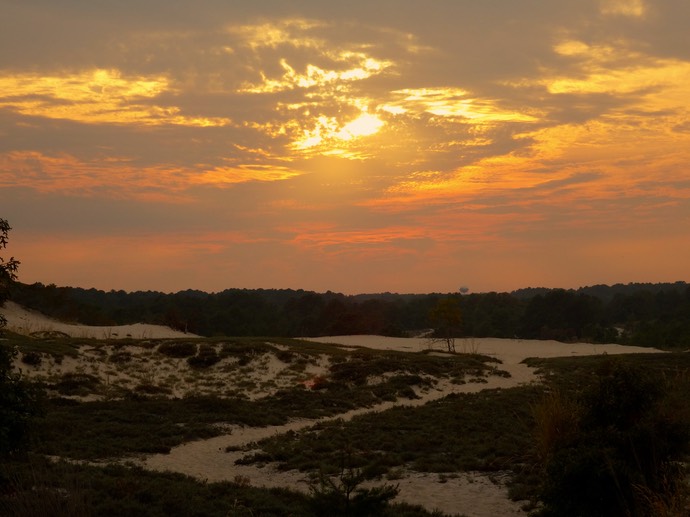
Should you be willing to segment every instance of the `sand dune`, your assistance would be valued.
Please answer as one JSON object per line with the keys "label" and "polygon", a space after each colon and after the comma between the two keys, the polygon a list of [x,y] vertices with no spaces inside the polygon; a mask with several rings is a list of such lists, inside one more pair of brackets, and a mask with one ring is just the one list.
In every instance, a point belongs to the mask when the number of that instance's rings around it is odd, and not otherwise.
{"label": "sand dune", "polygon": [[127,338],[142,339],[197,337],[195,335],[174,330],[166,326],[138,323],[128,325],[110,326],[91,326],[61,322],[34,311],[25,308],[8,300],[0,309],[0,313],[7,319],[7,329],[25,335],[36,335],[60,333],[70,337],[105,339],[122,339]]}

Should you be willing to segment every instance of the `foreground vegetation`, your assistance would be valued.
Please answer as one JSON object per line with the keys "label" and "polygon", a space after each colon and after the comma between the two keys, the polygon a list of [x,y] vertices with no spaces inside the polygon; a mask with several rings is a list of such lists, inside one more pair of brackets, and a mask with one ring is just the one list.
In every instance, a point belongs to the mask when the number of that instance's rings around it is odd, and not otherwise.
{"label": "foreground vegetation", "polygon": [[[33,504],[77,505],[71,514],[112,515],[219,515],[332,515],[333,504],[342,506],[342,515],[366,515],[365,508],[377,515],[430,515],[425,509],[389,503],[398,491],[392,484],[368,490],[358,486],[315,484],[311,496],[281,494],[278,503],[274,492],[250,487],[247,480],[210,486],[181,476],[163,476],[120,464],[145,454],[169,452],[172,447],[188,441],[211,437],[226,432],[228,425],[256,426],[281,425],[295,418],[318,418],[338,415],[352,409],[371,407],[383,402],[417,398],[416,390],[427,390],[441,377],[455,383],[480,382],[488,375],[507,375],[499,370],[494,359],[477,355],[433,355],[426,353],[411,354],[363,349],[349,350],[304,341],[255,339],[111,341],[48,338],[40,340],[9,334],[1,346],[3,351],[13,350],[25,374],[21,380],[15,373],[16,387],[43,395],[30,403],[41,416],[33,419],[22,448],[13,443],[0,478],[0,503],[14,515],[35,515]],[[217,374],[229,376],[232,369],[248,373],[262,364],[266,356],[274,356],[296,380],[316,358],[328,357],[329,375],[314,379],[311,388],[295,381],[288,387],[273,387],[266,396],[252,400],[241,394],[172,396],[166,386],[152,379],[146,384],[134,383],[129,386],[106,384],[102,375],[116,375],[120,369],[135,373],[138,362],[145,361],[149,368],[160,368],[169,361],[200,377]],[[209,493],[225,494],[215,503],[182,505],[171,514],[175,501],[161,495],[158,486],[174,485],[180,493],[190,492],[185,502],[207,497]],[[86,369],[60,374],[59,365],[79,359]],[[30,487],[40,486],[46,501],[34,494],[24,493]],[[42,457],[59,457],[65,461],[55,464],[43,462]],[[40,365],[56,372],[47,376],[38,375]],[[71,462],[77,460],[98,461],[106,467]],[[351,479],[360,479],[360,470],[352,464]],[[121,495],[122,485],[130,486],[131,494]],[[103,363],[106,369],[99,369],[95,362]],[[5,360],[4,369],[9,372],[9,362]]]}
{"label": "foreground vegetation", "polygon": [[[59,363],[64,354],[78,354],[80,348],[89,352],[88,364],[91,373],[57,373],[39,378],[37,386],[47,393],[42,405],[44,417],[34,425],[34,451],[77,459],[100,459],[139,453],[165,452],[182,442],[217,436],[228,425],[257,426],[280,425],[296,418],[321,418],[400,399],[413,399],[417,397],[415,390],[429,389],[437,380],[445,378],[454,383],[479,382],[487,375],[507,375],[496,367],[495,359],[477,355],[448,355],[440,357],[424,353],[413,354],[362,349],[346,353],[337,347],[299,341],[282,340],[282,346],[252,339],[236,340],[160,341],[130,342],[126,350],[141,345],[147,355],[135,355],[123,349],[123,342],[99,342],[95,340],[47,340],[39,348],[35,341],[19,336],[11,336],[6,343],[16,348],[23,361]],[[162,356],[179,364],[178,378],[184,378],[186,371],[195,376],[189,380],[205,387],[206,395],[187,391],[183,397],[172,397],[168,379],[145,378],[130,385],[105,383],[104,375],[115,377],[120,369],[132,376],[137,362],[146,362],[145,377],[151,368],[163,369]],[[251,401],[238,389],[227,390],[225,384],[235,375],[244,383],[253,369],[258,368],[269,354],[279,358],[290,376],[287,385],[265,387],[269,395]],[[312,377],[303,368],[316,357],[328,357],[330,366],[329,376],[314,378],[310,389],[302,381]],[[93,364],[94,356],[106,365],[106,369],[96,369]],[[222,358],[217,361],[203,361],[210,356]],[[220,379],[209,383],[207,378]],[[27,372],[33,367],[24,365]]]}
{"label": "foreground vegetation", "polygon": [[[253,488],[241,477],[230,483],[202,483],[184,476],[146,472],[126,462],[142,454],[165,453],[180,443],[219,435],[227,425],[263,426],[283,424],[294,418],[332,417],[354,408],[375,406],[381,402],[411,398],[443,377],[449,382],[480,382],[486,375],[504,375],[492,359],[476,355],[385,352],[365,349],[349,350],[296,340],[231,339],[104,342],[79,339],[38,340],[9,335],[2,350],[14,348],[27,372],[35,361],[55,363],[89,353],[114,367],[132,368],[137,359],[177,361],[190,371],[230,373],[228,367],[254,369],[266,355],[279,355],[292,376],[320,356],[328,356],[329,372],[308,388],[297,382],[253,400],[239,394],[171,396],[160,384],[108,387],[95,375],[51,378],[30,385],[16,375],[4,378],[23,393],[43,393],[42,402],[35,398],[22,399],[14,408],[31,405],[31,412],[19,412],[20,431],[27,422],[30,440],[16,441],[7,448],[0,478],[0,506],[16,516],[37,514],[33,503],[73,508],[71,515],[315,515],[338,506],[343,516],[369,507],[373,515],[430,515],[426,509],[391,504],[397,480],[413,472],[436,473],[440,482],[472,470],[509,482],[512,496],[542,515],[598,515],[591,507],[584,510],[576,504],[593,489],[586,480],[597,479],[596,487],[618,482],[638,488],[621,496],[629,515],[658,515],[650,511],[630,512],[630,508],[642,508],[639,498],[645,495],[649,508],[684,511],[686,485],[679,481],[684,472],[670,467],[683,465],[690,440],[687,409],[690,396],[690,354],[649,354],[527,360],[543,374],[544,384],[450,396],[416,407],[398,407],[345,420],[334,419],[246,446],[239,463],[276,464],[281,470],[297,469],[313,477],[314,489],[311,495]],[[618,465],[611,478],[595,459]],[[378,488],[355,498],[365,479]],[[658,464],[642,458],[640,451],[650,450]],[[618,449],[620,440],[635,444],[633,449]],[[624,515],[617,506],[600,515]],[[600,419],[620,409],[618,420]],[[45,456],[64,458],[59,463],[45,462]],[[74,459],[96,461],[101,465],[74,463]],[[638,457],[639,465],[626,460]],[[574,462],[587,457],[589,463]]]}
{"label": "foreground vegetation", "polygon": [[269,438],[259,443],[262,452],[253,452],[241,461],[252,462],[279,462],[281,468],[332,473],[337,471],[344,449],[367,477],[395,479],[408,471],[437,472],[441,481],[465,471],[481,471],[498,476],[509,476],[512,496],[540,516],[634,516],[685,515],[688,510],[688,489],[684,464],[690,451],[690,378],[687,374],[690,363],[688,354],[646,354],[610,358],[603,356],[530,360],[545,375],[545,384],[450,396],[417,408],[397,407],[379,414],[364,415],[348,422],[338,421],[316,425],[303,431]]}
{"label": "foreground vegetation", "polygon": [[[79,517],[83,516],[116,517],[124,515],[137,517],[298,517],[335,515],[330,511],[321,512],[322,501],[316,497],[284,489],[267,489],[250,487],[242,478],[234,482],[212,483],[202,482],[180,474],[150,472],[137,467],[112,464],[96,466],[63,462],[54,463],[32,455],[22,461],[14,461],[4,465],[0,473],[4,476],[0,498],[0,510],[4,515],[27,516],[45,515]],[[383,506],[377,514],[383,517],[441,517],[441,513],[428,511],[418,506],[397,503]],[[371,513],[341,513],[337,515],[375,515]]]}

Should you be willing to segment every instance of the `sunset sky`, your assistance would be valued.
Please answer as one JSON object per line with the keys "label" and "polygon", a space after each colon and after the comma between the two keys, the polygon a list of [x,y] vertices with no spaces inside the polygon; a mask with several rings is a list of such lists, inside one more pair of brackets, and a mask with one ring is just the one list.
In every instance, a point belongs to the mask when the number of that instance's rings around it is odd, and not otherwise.
{"label": "sunset sky", "polygon": [[526,286],[573,287],[604,283],[690,280],[690,8],[689,0],[351,0],[345,3],[319,0],[0,0],[0,216],[13,226],[8,247],[0,256],[20,259],[19,280],[104,289],[179,291],[184,289],[289,288],[353,293],[396,292],[507,291]]}

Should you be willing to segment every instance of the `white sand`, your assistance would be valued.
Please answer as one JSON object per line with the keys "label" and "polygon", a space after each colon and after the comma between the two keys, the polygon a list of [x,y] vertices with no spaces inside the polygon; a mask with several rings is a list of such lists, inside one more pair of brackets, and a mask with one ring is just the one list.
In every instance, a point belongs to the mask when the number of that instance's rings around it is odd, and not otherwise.
{"label": "white sand", "polygon": [[[457,352],[465,352],[476,353],[493,357],[501,361],[499,368],[509,372],[511,376],[507,383],[496,377],[489,378],[489,384],[484,384],[483,388],[509,387],[536,380],[533,370],[521,362],[525,359],[531,357],[543,358],[607,354],[642,353],[659,353],[658,349],[609,344],[564,343],[550,340],[533,340],[486,338],[465,338],[456,340],[455,346]],[[427,350],[432,346],[436,350],[443,351],[443,345],[439,343],[430,344],[430,340],[423,338],[399,338],[368,335],[359,336],[334,336],[314,338],[304,338],[313,341],[350,346],[361,346],[374,349],[416,352]]]}
{"label": "white sand", "polygon": [[125,338],[144,339],[198,337],[192,334],[177,331],[165,326],[140,323],[116,326],[88,326],[61,322],[34,311],[29,310],[11,301],[7,301],[4,305],[0,307],[0,313],[7,319],[7,329],[20,334],[27,335],[38,333],[60,332],[70,337],[105,339],[121,339]]}
{"label": "white sand", "polygon": [[[226,391],[240,388],[252,399],[270,395],[275,389],[297,383],[318,375],[327,375],[329,363],[325,357],[298,375],[272,354],[262,356],[243,369],[235,367],[226,359],[202,375],[194,371],[182,360],[161,357],[152,351],[128,346],[123,350],[131,352],[133,359],[124,365],[103,360],[114,356],[115,347],[81,349],[78,359],[65,358],[61,365],[47,360],[41,368],[23,367],[28,376],[58,376],[68,371],[83,371],[130,388],[144,382],[163,385],[175,378],[172,395],[177,397],[189,392],[217,391],[219,382]],[[282,487],[305,491],[309,489],[306,477],[297,471],[282,472],[273,465],[234,465],[235,461],[249,452],[225,452],[226,447],[244,447],[271,435],[300,430],[321,420],[297,420],[286,425],[263,428],[233,427],[229,434],[184,444],[164,455],[158,454],[134,460],[146,468],[179,472],[207,481],[249,481],[253,486]],[[460,385],[441,380],[432,388],[417,392],[419,399],[384,403],[372,408],[362,408],[336,416],[346,420],[365,413],[385,410],[396,405],[420,405],[452,393],[471,392],[494,388],[508,388],[538,380],[532,369],[521,363],[526,357],[548,357],[660,352],[655,349],[614,345],[568,344],[552,341],[484,338],[457,340],[455,350],[492,356],[503,362],[497,367],[510,373],[510,377],[489,376],[486,383],[470,382]],[[509,500],[505,484],[482,473],[465,473],[444,475],[403,472],[401,478],[391,482],[400,486],[399,500],[452,514],[463,513],[470,517],[484,517],[525,515],[519,504]],[[7,319],[11,330],[24,334],[42,331],[59,331],[73,337],[118,338],[130,337],[139,339],[194,337],[165,327],[139,324],[115,327],[92,327],[62,323],[21,307],[8,301],[0,311]],[[430,349],[430,341],[423,338],[395,338],[376,336],[330,336],[310,340],[344,346],[415,352]],[[431,353],[444,353],[438,342]],[[244,386],[249,378],[255,388]]]}

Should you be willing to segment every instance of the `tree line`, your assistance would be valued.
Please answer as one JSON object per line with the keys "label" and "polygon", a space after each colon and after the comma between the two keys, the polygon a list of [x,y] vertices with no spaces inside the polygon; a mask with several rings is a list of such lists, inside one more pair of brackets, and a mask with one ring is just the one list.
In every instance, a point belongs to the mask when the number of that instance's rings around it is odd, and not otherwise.
{"label": "tree line", "polygon": [[529,288],[507,293],[452,293],[402,294],[388,293],[352,295],[330,292],[322,293],[289,289],[229,289],[216,293],[188,290],[170,294],[152,291],[124,292],[14,282],[11,298],[18,303],[59,319],[91,325],[114,325],[143,322],[167,325],[176,329],[205,336],[271,336],[302,337],[347,334],[376,334],[392,336],[406,336],[439,326],[433,312],[443,300],[453,299],[460,312],[460,320],[455,327],[456,336],[491,337],[596,342],[610,342],[670,348],[690,348],[690,285],[684,282],[649,284],[632,284],[600,285],[569,290],[561,289]]}

